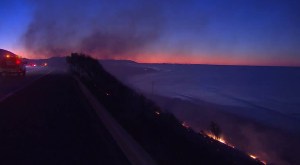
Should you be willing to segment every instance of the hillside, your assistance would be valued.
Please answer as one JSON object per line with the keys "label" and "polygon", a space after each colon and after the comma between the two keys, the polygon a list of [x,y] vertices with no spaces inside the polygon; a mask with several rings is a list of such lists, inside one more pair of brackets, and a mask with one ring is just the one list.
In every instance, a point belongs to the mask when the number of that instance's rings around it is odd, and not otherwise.
{"label": "hillside", "polygon": [[172,164],[176,165],[185,164],[239,164],[243,165],[258,164],[263,164],[263,163],[236,149],[211,138],[204,133],[198,133],[189,128],[189,126],[179,121],[172,115],[168,113],[164,113],[159,107],[142,95],[138,94],[133,90],[124,85],[102,68],[98,61],[82,54],[74,54],[68,57],[66,61],[70,64],[70,68],[74,75],[78,76],[81,80],[115,118],[133,137],[159,164]]}

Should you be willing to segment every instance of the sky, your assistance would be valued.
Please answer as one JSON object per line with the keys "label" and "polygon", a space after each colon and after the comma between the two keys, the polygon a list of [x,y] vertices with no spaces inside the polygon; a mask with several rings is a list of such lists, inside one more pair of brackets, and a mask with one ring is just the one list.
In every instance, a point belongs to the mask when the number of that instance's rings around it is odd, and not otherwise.
{"label": "sky", "polygon": [[158,0],[75,0],[54,1],[48,0],[2,0],[0,7],[0,48],[9,50],[28,58],[43,58],[68,55],[72,52],[83,52],[102,59],[125,59],[140,62],[163,63],[188,63],[211,64],[240,65],[267,65],[300,66],[300,27],[300,2],[295,0],[171,0],[162,1]]}

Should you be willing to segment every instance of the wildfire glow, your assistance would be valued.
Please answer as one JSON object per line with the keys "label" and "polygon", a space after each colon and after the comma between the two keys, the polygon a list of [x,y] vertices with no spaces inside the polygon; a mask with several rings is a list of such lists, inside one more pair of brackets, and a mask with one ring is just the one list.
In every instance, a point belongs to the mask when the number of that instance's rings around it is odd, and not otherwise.
{"label": "wildfire glow", "polygon": [[[227,142],[226,141],[223,137],[219,137],[219,138],[214,135],[213,134],[209,132],[205,132],[204,135],[205,135],[224,144],[230,147],[235,148],[234,146]],[[267,164],[266,162],[259,159],[258,158],[258,157],[252,154],[248,154],[251,158],[261,162],[262,163],[266,165]]]}
{"label": "wildfire glow", "polygon": [[258,157],[252,154],[248,154],[251,158],[257,160],[266,165],[267,163],[266,162],[259,159],[258,158]]}
{"label": "wildfire glow", "polygon": [[249,154],[250,157],[254,159],[257,159],[257,157],[251,154]]}
{"label": "wildfire glow", "polygon": [[205,132],[205,135],[213,139],[218,141],[231,147],[234,148],[234,146],[226,142],[224,138],[220,137],[217,137],[211,133],[207,132]]}
{"label": "wildfire glow", "polygon": [[[224,144],[232,148],[234,148],[236,147],[226,141],[224,138],[225,137],[218,137],[209,131],[201,131],[200,134],[201,134],[217,141],[219,141],[219,142]],[[261,160],[256,156],[252,154],[249,154],[248,152],[249,157],[258,161],[265,165],[268,164],[265,161]],[[189,129],[187,128],[191,128],[190,127],[187,122],[182,122],[182,124],[181,125],[186,128]],[[159,115],[159,112],[154,112],[158,115]]]}
{"label": "wildfire glow", "polygon": [[189,128],[189,125],[185,122],[184,121],[181,125],[186,128]]}
{"label": "wildfire glow", "polygon": [[225,140],[221,138],[217,140],[220,141],[222,143],[226,144]]}

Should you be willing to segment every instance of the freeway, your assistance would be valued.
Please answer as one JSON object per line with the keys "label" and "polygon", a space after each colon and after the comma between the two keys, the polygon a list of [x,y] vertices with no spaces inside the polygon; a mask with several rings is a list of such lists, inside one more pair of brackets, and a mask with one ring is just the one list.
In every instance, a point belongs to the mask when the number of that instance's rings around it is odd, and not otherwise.
{"label": "freeway", "polygon": [[120,164],[124,165],[129,164],[127,159],[114,141],[106,128],[102,124],[86,99],[82,94],[76,82],[68,72],[64,69],[59,70],[49,67],[41,68],[29,69],[26,77],[22,77],[12,76],[1,78],[0,85],[0,164],[99,164]]}
{"label": "freeway", "polygon": [[30,84],[53,71],[53,68],[51,67],[27,67],[27,71],[26,74],[28,74],[24,77],[15,75],[11,75],[3,77],[0,77],[0,102],[7,98],[9,96],[20,90]]}

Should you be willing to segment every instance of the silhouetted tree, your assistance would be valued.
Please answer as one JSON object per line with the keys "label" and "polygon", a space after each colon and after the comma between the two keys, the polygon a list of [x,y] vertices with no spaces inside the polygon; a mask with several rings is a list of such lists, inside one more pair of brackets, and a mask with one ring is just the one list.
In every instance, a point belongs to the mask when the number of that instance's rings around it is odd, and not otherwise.
{"label": "silhouetted tree", "polygon": [[221,135],[222,132],[221,129],[218,124],[212,121],[210,124],[210,129],[211,133],[215,136],[216,139],[219,139]]}

